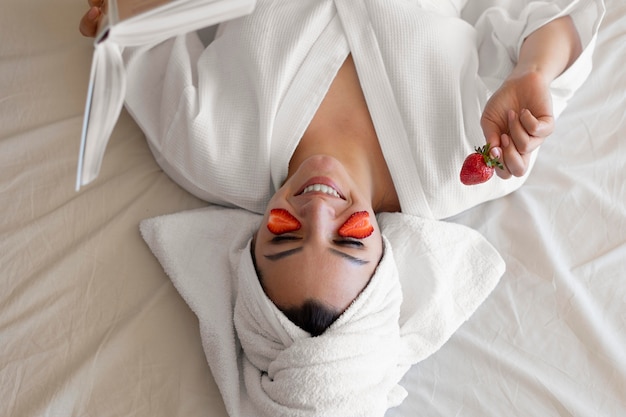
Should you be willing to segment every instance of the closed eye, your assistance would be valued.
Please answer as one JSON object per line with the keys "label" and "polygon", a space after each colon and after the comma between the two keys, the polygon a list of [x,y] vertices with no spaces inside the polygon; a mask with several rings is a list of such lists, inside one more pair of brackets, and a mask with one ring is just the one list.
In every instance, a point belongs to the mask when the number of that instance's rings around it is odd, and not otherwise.
{"label": "closed eye", "polygon": [[[277,261],[303,251],[303,246],[295,247],[291,247],[294,245],[287,245],[292,248],[277,253],[264,255],[265,258],[271,261]],[[348,260],[356,265],[362,266],[368,264],[368,260],[359,258],[347,253],[331,247],[327,249],[335,255],[339,256]],[[365,245],[358,240],[352,239],[337,239],[332,242],[338,246],[347,248],[358,249],[362,249]],[[272,238],[273,239],[269,242],[275,245],[280,245],[284,243],[303,240],[300,236],[286,235],[279,235]]]}
{"label": "closed eye", "polygon": [[290,235],[280,235],[273,237],[271,240],[272,243],[279,243],[287,241],[293,241],[300,240],[301,238],[296,236]]}
{"label": "closed eye", "polygon": [[357,240],[351,239],[337,239],[339,240],[335,240],[332,242],[339,246],[346,247],[361,248],[364,246],[363,243]]}

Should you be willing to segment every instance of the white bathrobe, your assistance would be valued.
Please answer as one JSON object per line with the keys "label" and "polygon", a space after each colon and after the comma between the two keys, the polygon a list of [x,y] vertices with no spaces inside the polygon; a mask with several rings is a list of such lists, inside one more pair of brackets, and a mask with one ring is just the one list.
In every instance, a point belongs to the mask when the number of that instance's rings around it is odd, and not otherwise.
{"label": "white bathrobe", "polygon": [[562,112],[566,101],[588,76],[595,36],[604,8],[601,0],[566,0],[544,1],[501,0],[488,7],[480,1],[447,0],[259,0],[253,14],[221,25],[216,39],[206,48],[194,33],[150,48],[127,51],[128,81],[127,107],[144,131],[159,164],[177,183],[207,202],[263,212],[269,199],[286,178],[289,160],[348,53],[352,55],[380,144],[395,185],[403,212],[427,218],[447,218],[477,204],[507,194],[520,186],[526,178],[495,179],[471,188],[461,184],[458,173],[464,157],[485,142],[479,121],[486,101],[512,69],[524,38],[543,24],[567,13],[573,17],[585,50],[575,64],[552,84],[555,114]]}

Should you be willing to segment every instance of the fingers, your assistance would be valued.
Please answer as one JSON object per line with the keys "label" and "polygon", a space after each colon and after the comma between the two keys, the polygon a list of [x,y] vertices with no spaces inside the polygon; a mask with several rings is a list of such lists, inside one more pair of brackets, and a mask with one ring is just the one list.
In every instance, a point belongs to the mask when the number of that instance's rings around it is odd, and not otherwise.
{"label": "fingers", "polygon": [[87,12],[82,18],[79,25],[79,30],[82,35],[88,37],[95,37],[97,33],[98,25],[103,13],[103,8],[106,4],[106,0],[87,0],[90,8]]}
{"label": "fingers", "polygon": [[[82,18],[79,25],[79,30],[82,35],[88,37],[95,37],[97,31],[98,23],[102,13],[99,7],[93,5],[88,11]],[[96,0],[90,0],[90,4],[93,1],[98,1]]]}
{"label": "fingers", "polygon": [[534,144],[532,138],[526,130],[517,114],[512,110],[508,112],[509,135],[513,142],[515,148],[521,155],[532,152]]}
{"label": "fingers", "polygon": [[553,128],[553,121],[552,117],[548,117],[536,119],[529,110],[523,109],[519,116],[512,110],[508,112],[509,134],[503,134],[500,139],[502,156],[501,160],[505,166],[505,170],[498,170],[498,175],[504,179],[510,178],[511,175],[518,177],[523,176],[527,171],[531,155],[543,142],[546,136],[552,132]]}
{"label": "fingers", "polygon": [[501,166],[495,166],[495,171],[498,176],[503,179],[507,179],[512,176],[506,164],[505,145],[509,147],[509,141],[508,136],[503,134],[499,140],[500,146],[492,147],[490,149],[489,154],[491,158],[496,159],[501,162]]}
{"label": "fingers", "polygon": [[500,141],[501,129],[497,124],[483,116],[481,119],[481,127],[483,131],[484,136],[486,140],[486,143],[490,145],[491,152],[490,153],[492,157],[498,157],[494,154],[494,150],[496,153],[500,152]]}
{"label": "fingers", "polygon": [[509,134],[503,134],[501,138],[502,144],[504,164],[509,175],[520,177],[525,174],[527,166],[523,156],[531,152],[531,139],[515,112],[511,110],[508,112]]}
{"label": "fingers", "polygon": [[520,177],[526,174],[531,159],[531,155],[543,142],[546,136],[552,133],[554,126],[554,121],[552,116],[535,117],[529,109],[522,109],[519,115],[513,110],[505,111],[498,116],[482,114],[481,125],[486,141],[491,147],[490,153],[493,158],[497,158],[503,163],[504,169],[496,169],[497,175],[504,180],[514,176]]}
{"label": "fingers", "polygon": [[501,140],[503,148],[502,149],[502,156],[501,160],[505,168],[496,170],[497,174],[500,178],[507,179],[513,176],[519,177],[525,174],[529,163],[531,154],[522,154],[517,150],[513,141],[509,135],[503,133]]}
{"label": "fingers", "polygon": [[530,136],[536,137],[540,137],[544,138],[552,134],[554,129],[554,118],[551,116],[543,116],[537,119],[528,109],[524,109],[520,112],[519,119],[522,125],[526,131]]}
{"label": "fingers", "polygon": [[496,168],[497,175],[504,179],[510,178],[511,174],[504,163],[503,152],[504,144],[502,140],[502,126],[506,126],[506,120],[499,120],[496,122],[483,114],[481,121],[481,127],[486,140],[486,143],[490,145],[490,156],[501,161],[503,163],[504,169]]}

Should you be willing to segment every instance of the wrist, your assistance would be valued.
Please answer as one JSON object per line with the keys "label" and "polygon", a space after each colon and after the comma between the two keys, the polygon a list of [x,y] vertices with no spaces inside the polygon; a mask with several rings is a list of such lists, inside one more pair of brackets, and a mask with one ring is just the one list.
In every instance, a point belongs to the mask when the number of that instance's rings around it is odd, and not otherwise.
{"label": "wrist", "polygon": [[554,79],[558,77],[562,71],[552,67],[548,67],[535,63],[529,64],[525,63],[516,65],[513,70],[509,75],[508,79],[514,79],[526,77],[534,77],[547,84],[550,84]]}
{"label": "wrist", "polygon": [[523,42],[517,64],[513,72],[517,74],[537,73],[546,81],[550,83],[570,67],[583,50],[578,33],[570,16],[565,16],[552,21],[529,35]]}

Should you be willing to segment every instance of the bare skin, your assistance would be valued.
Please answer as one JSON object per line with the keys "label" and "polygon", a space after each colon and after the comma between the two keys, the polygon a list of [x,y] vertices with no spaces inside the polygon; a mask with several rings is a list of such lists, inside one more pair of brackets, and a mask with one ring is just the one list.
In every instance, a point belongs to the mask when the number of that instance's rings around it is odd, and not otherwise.
{"label": "bare skin", "polygon": [[97,30],[98,24],[101,19],[102,15],[103,0],[88,0],[89,9],[81,19],[79,25],[79,29],[80,33],[84,36],[91,37],[95,37]]}

